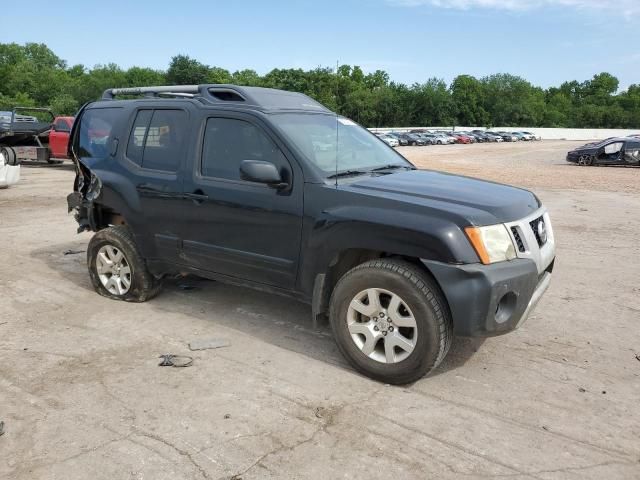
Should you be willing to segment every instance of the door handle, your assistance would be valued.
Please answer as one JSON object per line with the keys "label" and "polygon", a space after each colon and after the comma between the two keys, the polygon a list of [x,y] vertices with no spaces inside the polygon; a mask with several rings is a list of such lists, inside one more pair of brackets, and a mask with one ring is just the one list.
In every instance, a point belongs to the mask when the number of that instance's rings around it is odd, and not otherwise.
{"label": "door handle", "polygon": [[196,204],[200,204],[209,199],[209,196],[205,194],[202,190],[197,190],[192,193],[188,193],[184,194],[184,198],[186,199],[190,199]]}

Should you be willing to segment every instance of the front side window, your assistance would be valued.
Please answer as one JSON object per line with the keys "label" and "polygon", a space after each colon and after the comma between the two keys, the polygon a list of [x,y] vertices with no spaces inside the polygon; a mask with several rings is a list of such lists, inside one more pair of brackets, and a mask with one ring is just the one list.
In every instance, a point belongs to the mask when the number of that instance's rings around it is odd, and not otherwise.
{"label": "front side window", "polygon": [[233,180],[241,180],[240,169],[241,162],[245,160],[257,160],[273,163],[279,170],[286,166],[287,162],[279,148],[273,143],[261,129],[249,122],[242,120],[226,118],[209,118],[206,124],[202,156],[201,172],[203,176]]}
{"label": "front side window", "polygon": [[605,153],[609,155],[617,153],[621,150],[623,146],[623,142],[615,142],[608,145],[606,145],[604,149]]}
{"label": "front side window", "polygon": [[119,120],[122,109],[116,107],[112,108],[101,108],[87,109],[82,116],[78,137],[78,156],[81,158],[106,158],[109,153],[108,144],[112,134],[112,130]]}
{"label": "front side window", "polygon": [[410,163],[383,142],[379,141],[374,135],[351,120],[333,115],[303,114],[288,113],[272,115],[273,121],[282,131],[285,136],[303,153],[307,160],[319,168],[328,176],[336,173],[354,170],[368,170],[389,165],[395,165],[405,167],[413,167]]}

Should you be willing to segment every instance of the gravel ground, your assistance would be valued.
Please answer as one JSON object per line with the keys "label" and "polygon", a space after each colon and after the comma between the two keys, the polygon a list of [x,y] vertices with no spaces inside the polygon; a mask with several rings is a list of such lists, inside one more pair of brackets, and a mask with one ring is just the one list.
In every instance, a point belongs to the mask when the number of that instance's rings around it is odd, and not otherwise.
{"label": "gravel ground", "polygon": [[419,167],[446,171],[521,186],[532,189],[581,189],[614,192],[640,193],[640,170],[636,167],[616,167],[580,168],[565,161],[566,151],[586,142],[545,141],[543,142],[527,142],[491,144],[456,145],[425,147],[403,147],[398,150]]}
{"label": "gravel ground", "polygon": [[[528,322],[510,335],[484,340],[456,338],[449,355],[434,375],[406,387],[385,386],[354,373],[340,356],[327,329],[312,330],[309,307],[287,299],[208,281],[169,281],[160,297],[140,305],[107,300],[91,291],[83,254],[91,234],[75,235],[75,220],[66,215],[65,199],[74,176],[70,167],[23,167],[21,183],[0,193],[0,236],[5,253],[0,271],[0,418],[6,425],[0,439],[0,478],[15,480],[56,479],[232,479],[404,478],[625,479],[640,478],[640,330],[640,261],[637,236],[640,231],[640,169],[572,167],[562,163],[570,142],[538,143],[407,148],[402,150],[418,165],[532,187],[550,209],[558,244],[558,258],[551,287]],[[194,365],[183,369],[158,367],[158,355],[165,353],[193,355]],[[214,337],[231,342],[223,349],[188,352],[188,341]]]}

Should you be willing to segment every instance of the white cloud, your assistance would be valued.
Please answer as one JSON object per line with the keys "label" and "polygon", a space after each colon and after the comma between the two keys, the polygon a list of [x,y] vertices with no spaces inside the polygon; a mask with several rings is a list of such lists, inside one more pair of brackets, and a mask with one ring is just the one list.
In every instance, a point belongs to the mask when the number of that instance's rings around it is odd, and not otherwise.
{"label": "white cloud", "polygon": [[387,2],[394,5],[415,7],[427,5],[444,8],[459,9],[486,8],[499,10],[520,11],[546,7],[567,7],[585,10],[605,10],[610,12],[627,16],[640,12],[640,0],[387,0]]}

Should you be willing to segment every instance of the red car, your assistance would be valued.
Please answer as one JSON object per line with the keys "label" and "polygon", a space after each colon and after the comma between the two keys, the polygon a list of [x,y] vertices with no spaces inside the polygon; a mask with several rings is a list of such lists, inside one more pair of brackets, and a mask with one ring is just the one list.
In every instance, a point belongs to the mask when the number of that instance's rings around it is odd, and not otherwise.
{"label": "red car", "polygon": [[49,149],[52,158],[57,158],[62,159],[67,158],[67,149],[69,137],[74,120],[74,117],[56,117],[53,123],[53,127],[49,135]]}
{"label": "red car", "polygon": [[472,143],[472,139],[469,137],[465,135],[456,133],[452,133],[452,136],[456,139],[456,143],[461,144],[468,144]]}

